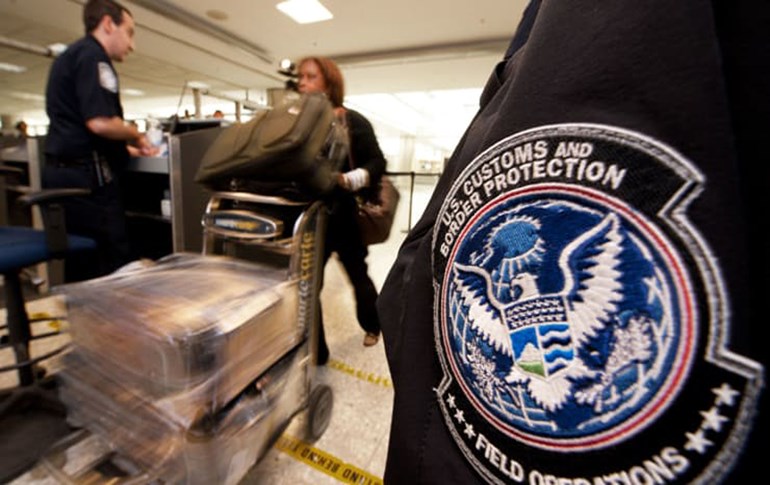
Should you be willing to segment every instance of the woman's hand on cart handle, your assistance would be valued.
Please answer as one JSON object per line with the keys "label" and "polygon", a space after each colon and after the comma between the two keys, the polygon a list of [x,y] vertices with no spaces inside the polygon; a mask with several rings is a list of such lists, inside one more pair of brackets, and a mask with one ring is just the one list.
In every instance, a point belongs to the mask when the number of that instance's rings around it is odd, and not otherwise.
{"label": "woman's hand on cart handle", "polygon": [[338,184],[344,189],[353,192],[355,192],[369,185],[370,178],[367,170],[363,168],[358,168],[338,175]]}

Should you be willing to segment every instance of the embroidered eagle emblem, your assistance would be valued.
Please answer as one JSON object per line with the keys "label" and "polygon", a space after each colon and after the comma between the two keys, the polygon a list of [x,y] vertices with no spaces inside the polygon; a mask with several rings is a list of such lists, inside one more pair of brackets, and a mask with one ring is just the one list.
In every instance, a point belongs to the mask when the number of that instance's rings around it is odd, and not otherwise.
{"label": "embroidered eagle emblem", "polygon": [[583,363],[581,349],[610,323],[623,297],[621,258],[623,236],[617,214],[609,213],[596,224],[566,245],[559,255],[558,264],[563,283],[561,291],[542,293],[538,284],[537,261],[546,246],[538,234],[538,222],[525,216],[506,223],[491,236],[486,261],[506,261],[511,273],[507,288],[501,288],[483,265],[453,263],[453,279],[461,301],[467,308],[467,319],[472,329],[495,351],[511,358],[513,362],[505,378],[507,384],[524,386],[534,401],[546,410],[558,410],[571,396],[574,379],[597,375]]}

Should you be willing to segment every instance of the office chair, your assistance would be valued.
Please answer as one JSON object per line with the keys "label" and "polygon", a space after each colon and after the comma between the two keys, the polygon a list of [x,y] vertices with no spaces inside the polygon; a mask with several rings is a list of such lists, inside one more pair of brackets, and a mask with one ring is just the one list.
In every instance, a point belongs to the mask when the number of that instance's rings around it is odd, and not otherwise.
{"label": "office chair", "polygon": [[[16,363],[0,367],[0,372],[16,371],[18,375],[18,387],[0,390],[0,483],[16,476],[34,463],[43,451],[70,429],[65,424],[66,411],[58,400],[56,391],[50,381],[44,383],[42,373],[37,371],[39,362],[52,356],[55,352],[34,358],[30,354],[29,346],[32,340],[46,335],[32,336],[29,316],[26,310],[21,274],[26,268],[41,263],[64,258],[68,253],[95,249],[96,243],[91,239],[67,234],[64,218],[64,210],[60,203],[65,197],[89,194],[87,189],[52,189],[33,192],[26,192],[15,201],[27,208],[40,207],[44,229],[6,225],[0,226],[0,273],[3,277],[7,334],[0,342],[0,349],[11,347]],[[21,174],[21,169],[0,164],[0,180],[4,181],[8,176]],[[0,189],[0,196],[7,200],[6,192]]]}

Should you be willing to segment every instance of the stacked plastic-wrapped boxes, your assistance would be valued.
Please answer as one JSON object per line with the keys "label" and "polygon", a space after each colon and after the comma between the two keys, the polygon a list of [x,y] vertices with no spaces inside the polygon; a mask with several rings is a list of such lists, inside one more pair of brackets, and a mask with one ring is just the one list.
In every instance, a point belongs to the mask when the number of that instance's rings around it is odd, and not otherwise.
{"label": "stacked plastic-wrapped boxes", "polygon": [[297,281],[289,280],[285,269],[233,260],[225,257],[178,254],[167,257],[150,266],[62,287],[66,298],[74,348],[62,358],[60,394],[72,423],[101,436],[119,452],[165,482],[210,483],[237,483],[264,451],[273,437],[305,401],[308,389],[307,373],[306,329],[297,324],[298,300]]}

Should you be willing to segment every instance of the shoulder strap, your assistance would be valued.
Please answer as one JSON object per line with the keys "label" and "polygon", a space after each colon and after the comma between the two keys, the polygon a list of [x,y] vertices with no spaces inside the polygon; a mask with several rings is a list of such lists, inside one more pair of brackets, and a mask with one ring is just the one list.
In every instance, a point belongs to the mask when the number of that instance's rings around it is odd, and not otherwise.
{"label": "shoulder strap", "polygon": [[353,157],[352,148],[352,139],[350,135],[350,131],[348,121],[348,111],[345,107],[340,107],[339,118],[342,124],[348,138],[348,163],[350,170],[356,169],[356,165]]}

